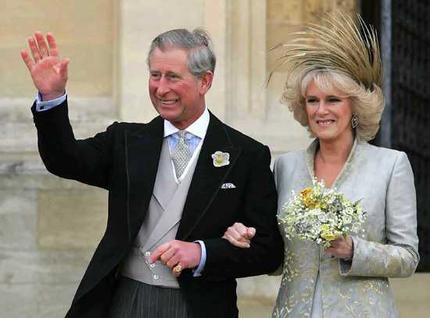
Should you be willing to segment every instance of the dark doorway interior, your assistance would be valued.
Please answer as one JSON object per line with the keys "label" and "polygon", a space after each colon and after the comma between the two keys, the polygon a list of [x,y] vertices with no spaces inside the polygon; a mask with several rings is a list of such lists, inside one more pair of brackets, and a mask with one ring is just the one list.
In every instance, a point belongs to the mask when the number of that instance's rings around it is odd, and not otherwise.
{"label": "dark doorway interior", "polygon": [[[385,115],[388,120],[383,123],[389,126],[389,141],[386,145],[383,138],[377,137],[374,143],[404,151],[408,154],[414,172],[417,197],[419,248],[421,260],[417,271],[430,272],[430,77],[430,59],[430,1],[424,0],[405,1],[401,0],[379,0],[377,1],[360,1],[360,7],[363,18],[380,30],[383,24],[390,26],[391,39],[389,57],[391,66],[389,74],[383,74],[390,77],[389,98],[389,113]],[[382,19],[383,15],[389,19],[388,23]],[[386,13],[387,6],[391,14]]]}

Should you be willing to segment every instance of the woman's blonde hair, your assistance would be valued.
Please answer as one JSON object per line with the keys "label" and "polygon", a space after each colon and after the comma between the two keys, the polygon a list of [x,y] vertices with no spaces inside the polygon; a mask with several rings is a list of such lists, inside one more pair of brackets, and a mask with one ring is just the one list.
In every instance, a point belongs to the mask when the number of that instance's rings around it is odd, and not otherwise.
{"label": "woman's blonde hair", "polygon": [[374,84],[372,89],[366,89],[363,84],[359,84],[349,76],[339,71],[324,69],[319,69],[306,72],[304,69],[302,73],[291,74],[288,78],[282,97],[282,101],[286,104],[293,113],[295,119],[301,124],[309,129],[308,120],[305,109],[305,95],[308,85],[313,81],[319,89],[327,93],[336,89],[344,96],[350,98],[352,105],[352,112],[358,116],[358,126],[355,128],[356,136],[362,140],[368,141],[373,139],[379,129],[379,125],[384,106],[384,99],[382,91],[378,85]]}

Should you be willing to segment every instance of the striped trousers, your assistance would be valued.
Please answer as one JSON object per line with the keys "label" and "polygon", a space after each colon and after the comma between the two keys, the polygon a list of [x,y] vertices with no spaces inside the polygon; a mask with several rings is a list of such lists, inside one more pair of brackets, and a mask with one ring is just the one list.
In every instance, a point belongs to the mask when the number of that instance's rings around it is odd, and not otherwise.
{"label": "striped trousers", "polygon": [[150,285],[125,277],[120,277],[111,306],[110,311],[109,318],[192,318],[180,289],[172,288],[166,288]]}

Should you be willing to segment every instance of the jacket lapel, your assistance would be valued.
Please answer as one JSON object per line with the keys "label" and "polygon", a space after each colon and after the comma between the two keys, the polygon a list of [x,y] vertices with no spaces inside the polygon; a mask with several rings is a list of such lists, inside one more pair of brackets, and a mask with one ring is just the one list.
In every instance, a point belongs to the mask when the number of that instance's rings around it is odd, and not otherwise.
{"label": "jacket lapel", "polygon": [[[162,146],[164,126],[161,118],[157,117],[137,132],[130,132],[126,133],[126,163],[127,185],[127,212],[129,239],[133,239],[138,232],[146,214],[149,202],[152,195]],[[130,202],[133,202],[133,207],[130,207]],[[137,211],[137,213],[132,213],[129,211]]]}
{"label": "jacket lapel", "polygon": [[[241,150],[240,148],[233,145],[230,139],[223,123],[211,114],[208,129],[199,156],[187,197],[177,235],[177,239],[185,240],[198,224],[200,220],[205,214],[231,169],[233,168]],[[214,167],[212,156],[216,151],[228,152],[230,156],[229,165],[221,167]]]}

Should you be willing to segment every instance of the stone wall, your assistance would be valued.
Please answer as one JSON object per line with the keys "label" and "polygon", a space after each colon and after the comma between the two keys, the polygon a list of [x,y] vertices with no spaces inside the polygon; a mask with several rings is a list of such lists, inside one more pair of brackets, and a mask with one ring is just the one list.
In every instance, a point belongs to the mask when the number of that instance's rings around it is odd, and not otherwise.
{"label": "stone wall", "polygon": [[[35,93],[25,67],[19,56],[19,50],[25,46],[25,40],[34,30],[51,31],[56,35],[63,56],[71,57],[68,91],[70,98],[70,116],[77,137],[84,138],[102,130],[114,120],[147,121],[155,115],[147,95],[147,77],[146,54],[150,40],[159,33],[172,28],[184,27],[188,28],[205,27],[213,37],[218,59],[215,81],[208,96],[208,106],[218,117],[270,146],[275,156],[285,151],[304,147],[309,141],[306,131],[295,122],[286,108],[279,103],[283,74],[278,70],[266,88],[266,78],[273,65],[273,56],[268,54],[268,49],[305,21],[315,19],[317,13],[338,8],[353,10],[356,1],[266,0],[113,0],[73,1],[43,0],[35,2],[24,0],[3,0],[0,15],[0,120],[0,317],[61,317],[67,308],[94,248],[105,229],[107,196],[105,191],[53,176],[47,172],[38,156],[35,131],[29,109]],[[238,288],[241,299],[258,299],[271,307],[279,284],[279,277],[262,277],[241,279]]]}

